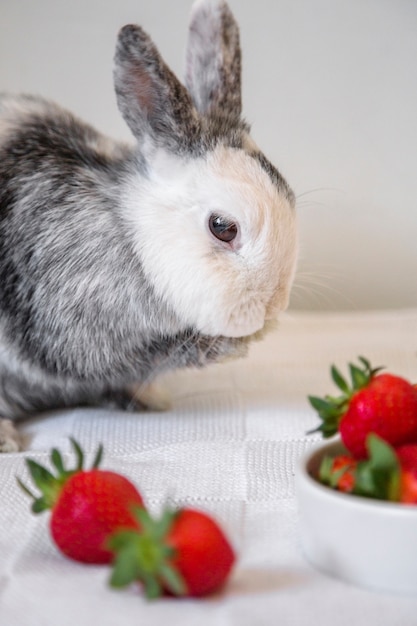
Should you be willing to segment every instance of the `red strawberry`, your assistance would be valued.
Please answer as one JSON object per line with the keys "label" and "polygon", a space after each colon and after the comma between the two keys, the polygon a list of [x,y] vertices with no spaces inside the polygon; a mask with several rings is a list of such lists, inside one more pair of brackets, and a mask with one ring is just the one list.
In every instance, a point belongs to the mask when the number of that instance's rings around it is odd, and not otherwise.
{"label": "red strawberry", "polygon": [[401,446],[396,449],[396,453],[400,463],[401,467],[400,490],[399,501],[403,503],[412,504],[417,504],[417,444],[409,444]]}
{"label": "red strawberry", "polygon": [[368,459],[357,460],[347,454],[336,457],[324,457],[321,464],[318,477],[321,482],[333,488],[354,494],[372,498],[399,501],[400,469],[400,463],[394,448],[375,434],[371,433],[367,437],[366,442]]}
{"label": "red strawberry", "polygon": [[403,469],[415,472],[417,477],[417,443],[412,443],[410,444],[405,444],[396,448],[396,452],[400,462]]}
{"label": "red strawberry", "polygon": [[352,384],[350,386],[337,369],[332,365],[331,372],[333,380],[343,394],[337,397],[325,396],[324,400],[310,395],[309,400],[322,419],[322,423],[316,430],[321,431],[324,437],[329,437],[339,432],[344,445],[356,459],[366,458],[367,454],[365,442],[368,434],[373,432],[394,446],[417,441],[417,392],[415,387],[405,379],[388,373],[378,374],[380,368],[372,369],[369,362],[363,357],[359,357],[364,367],[362,369],[349,363]]}
{"label": "red strawberry", "polygon": [[57,471],[57,477],[31,459],[27,459],[27,465],[33,481],[42,494],[40,497],[33,494],[22,482],[18,481],[22,488],[33,498],[32,510],[35,514],[51,508],[50,529],[54,542],[63,554],[79,562],[100,564],[112,562],[114,554],[104,545],[109,535],[121,528],[138,528],[138,521],[131,509],[132,505],[143,506],[142,497],[134,485],[124,477],[116,473],[98,469],[102,454],[102,446],[98,451],[91,470],[83,470],[83,452],[77,443],[71,439],[77,458],[77,466],[71,470],[65,470],[61,455],[55,448],[52,452],[51,461]]}
{"label": "red strawberry", "polygon": [[399,501],[404,504],[417,504],[417,477],[415,472],[403,471],[401,475],[400,484],[400,496]]}
{"label": "red strawberry", "polygon": [[324,457],[320,465],[319,476],[320,482],[338,490],[349,493],[352,492],[355,486],[355,470],[357,462],[354,458],[348,455],[339,455],[335,457]]}
{"label": "red strawberry", "polygon": [[371,433],[367,438],[368,458],[360,461],[355,460],[348,456],[330,457],[324,457],[319,470],[319,480],[325,484],[341,491],[346,491],[358,495],[408,504],[417,504],[417,444],[408,444],[395,448],[376,435]]}
{"label": "red strawberry", "polygon": [[355,475],[355,492],[363,495],[408,504],[417,504],[417,444],[407,444],[394,448],[375,435],[370,435],[367,440],[367,445],[369,452],[369,460],[359,461]]}
{"label": "red strawberry", "polygon": [[227,579],[235,560],[235,554],[228,540],[218,525],[210,516],[193,509],[183,508],[176,512],[168,511],[158,520],[153,520],[143,508],[137,511],[142,531],[122,531],[114,535],[109,542],[109,546],[116,554],[115,564],[110,584],[115,587],[123,587],[135,581],[143,582],[147,598],[154,598],[164,594],[196,597],[206,595],[218,589]]}

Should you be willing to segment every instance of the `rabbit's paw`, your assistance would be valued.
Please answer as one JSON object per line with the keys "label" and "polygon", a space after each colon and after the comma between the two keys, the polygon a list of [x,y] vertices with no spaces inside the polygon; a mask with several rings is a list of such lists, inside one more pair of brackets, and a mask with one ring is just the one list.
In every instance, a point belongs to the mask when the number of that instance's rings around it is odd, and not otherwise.
{"label": "rabbit's paw", "polygon": [[154,384],[137,384],[121,390],[113,390],[108,392],[101,400],[100,405],[108,408],[121,409],[128,412],[159,411],[167,410],[170,406],[167,396]]}
{"label": "rabbit's paw", "polygon": [[223,362],[230,359],[240,358],[246,356],[248,349],[248,342],[247,338],[235,338],[219,337],[213,338],[207,337],[203,337],[199,344],[198,361],[198,365],[203,366],[212,362]]}
{"label": "rabbit's paw", "polygon": [[143,405],[146,410],[153,411],[165,411],[169,409],[171,405],[170,399],[166,391],[160,386],[155,383],[150,383],[146,384],[132,385],[128,390],[135,402],[138,401]]}
{"label": "rabbit's paw", "polygon": [[22,439],[20,434],[13,422],[10,419],[0,418],[0,453],[19,452],[22,448]]}

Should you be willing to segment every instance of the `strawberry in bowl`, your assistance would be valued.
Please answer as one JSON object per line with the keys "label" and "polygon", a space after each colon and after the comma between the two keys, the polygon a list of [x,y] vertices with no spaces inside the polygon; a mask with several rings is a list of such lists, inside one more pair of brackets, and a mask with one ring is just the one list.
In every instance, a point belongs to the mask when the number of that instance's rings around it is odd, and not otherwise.
{"label": "strawberry in bowl", "polygon": [[374,590],[412,595],[417,595],[417,442],[417,387],[401,377],[372,368],[368,360],[360,357],[361,367],[350,364],[350,383],[333,366],[331,370],[333,380],[338,388],[338,395],[321,397],[309,396],[310,405],[319,413],[321,424],[316,430],[326,438],[336,435],[331,442],[323,442],[315,446],[300,460],[296,473],[296,490],[299,513],[299,531],[301,548],[308,561],[321,571],[348,582]]}
{"label": "strawberry in bowl", "polygon": [[321,423],[313,432],[320,432],[326,438],[338,433],[349,452],[358,459],[367,457],[366,438],[371,433],[375,433],[393,446],[409,443],[417,442],[417,388],[404,378],[390,373],[381,373],[381,368],[372,368],[370,362],[363,357],[359,357],[362,367],[349,363],[351,382],[347,381],[335,366],[331,366],[331,376],[340,393],[336,396],[327,395],[323,398],[309,395],[309,401],[320,417]]}

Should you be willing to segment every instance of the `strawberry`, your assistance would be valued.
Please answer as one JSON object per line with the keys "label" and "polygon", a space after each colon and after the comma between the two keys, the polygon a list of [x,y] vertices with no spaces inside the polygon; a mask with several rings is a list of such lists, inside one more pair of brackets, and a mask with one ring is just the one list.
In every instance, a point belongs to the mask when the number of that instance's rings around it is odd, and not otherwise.
{"label": "strawberry", "polygon": [[335,489],[366,497],[379,499],[396,501],[400,499],[399,491],[400,479],[400,463],[395,450],[387,442],[371,432],[366,439],[367,459],[357,460],[348,455],[333,457],[325,456],[322,460],[319,471],[319,481]]}
{"label": "strawberry", "polygon": [[138,522],[143,530],[120,531],[111,537],[108,544],[116,554],[113,573],[109,583],[114,587],[123,587],[135,581],[140,581],[144,586],[145,593],[148,598],[156,598],[164,593],[170,595],[196,597],[206,595],[218,589],[226,580],[235,561],[235,554],[228,540],[216,522],[209,516],[202,512],[187,508],[183,508],[177,511],[168,511],[158,520],[152,519],[148,512],[143,509],[137,509]]}
{"label": "strawberry", "polygon": [[401,475],[400,484],[400,494],[399,501],[404,504],[417,504],[417,479],[416,472],[403,471]]}
{"label": "strawberry", "polygon": [[342,455],[334,457],[326,456],[322,459],[319,471],[319,481],[337,490],[363,496],[407,504],[417,504],[417,444],[408,444],[395,448],[376,435],[371,433],[367,436],[366,444],[369,458],[358,461],[347,455]]}
{"label": "strawberry", "polygon": [[342,440],[349,452],[357,459],[366,458],[367,454],[365,442],[368,434],[373,432],[394,446],[417,441],[417,389],[404,378],[387,373],[379,373],[381,368],[373,369],[366,359],[359,357],[363,368],[350,364],[351,386],[333,365],[331,369],[331,377],[343,394],[336,397],[327,396],[323,398],[309,396],[310,403],[320,416],[322,423],[315,431],[321,431],[324,437],[329,437],[339,432]]}
{"label": "strawberry", "polygon": [[375,435],[369,435],[367,442],[370,460],[365,460],[358,463],[358,469],[355,475],[355,491],[360,495],[366,495],[405,504],[417,504],[417,444],[407,444],[394,448]]}
{"label": "strawberry", "polygon": [[407,444],[397,448],[396,452],[401,468],[401,472],[399,494],[399,501],[408,504],[417,504],[417,444]]}
{"label": "strawberry", "polygon": [[341,491],[349,493],[352,492],[355,486],[355,469],[358,461],[351,456],[345,454],[334,457],[325,456],[322,461],[320,466],[319,475],[320,482]]}
{"label": "strawberry", "polygon": [[51,508],[50,531],[55,544],[64,555],[77,561],[98,564],[111,562],[114,556],[105,544],[107,537],[116,530],[123,528],[138,528],[138,521],[131,509],[132,505],[143,506],[142,496],[131,482],[117,473],[98,469],[102,455],[102,446],[98,450],[91,470],[83,470],[84,455],[77,442],[71,439],[77,458],[77,463],[74,469],[66,470],[60,452],[54,448],[51,454],[51,461],[57,472],[56,476],[33,460],[27,459],[26,463],[33,481],[42,495],[36,496],[18,479],[20,485],[28,495],[33,498],[32,511],[37,514]]}
{"label": "strawberry", "polygon": [[403,469],[415,472],[417,477],[417,442],[410,444],[405,444],[396,448],[396,453]]}

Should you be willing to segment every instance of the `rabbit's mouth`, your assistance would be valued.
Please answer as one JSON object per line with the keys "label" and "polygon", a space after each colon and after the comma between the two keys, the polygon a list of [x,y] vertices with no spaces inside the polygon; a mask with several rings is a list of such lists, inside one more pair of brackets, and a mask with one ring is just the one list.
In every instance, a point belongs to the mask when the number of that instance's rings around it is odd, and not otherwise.
{"label": "rabbit's mouth", "polygon": [[234,308],[228,317],[224,321],[224,327],[221,334],[228,337],[245,337],[254,334],[263,329],[266,319],[266,309],[264,304],[258,300],[253,299]]}
{"label": "rabbit's mouth", "polygon": [[256,334],[278,318],[279,314],[286,310],[289,302],[290,286],[278,285],[272,294],[260,293],[259,289],[245,290],[238,298],[236,293],[229,293],[229,298],[224,298],[217,306],[213,307],[213,301],[205,301],[199,312],[197,326],[200,332],[212,336],[220,335],[231,338],[242,338]]}
{"label": "rabbit's mouth", "polygon": [[199,332],[206,335],[213,336],[221,336],[231,338],[243,338],[258,332],[264,327],[265,321],[265,306],[261,303],[252,300],[250,303],[246,302],[227,310],[227,307],[220,305],[216,308],[215,314],[213,314],[213,308],[211,302],[207,308],[202,307],[195,325]]}
{"label": "rabbit's mouth", "polygon": [[222,334],[229,337],[244,337],[255,334],[262,330],[267,326],[271,326],[271,322],[276,321],[279,315],[288,308],[290,289],[278,289],[274,296],[270,299],[266,305],[261,301],[255,297],[235,308],[229,316]]}

